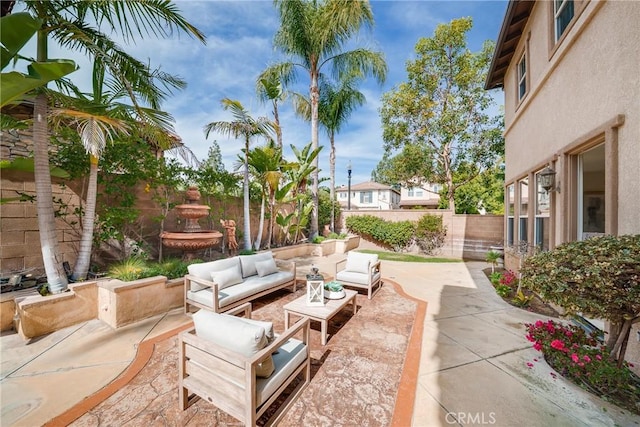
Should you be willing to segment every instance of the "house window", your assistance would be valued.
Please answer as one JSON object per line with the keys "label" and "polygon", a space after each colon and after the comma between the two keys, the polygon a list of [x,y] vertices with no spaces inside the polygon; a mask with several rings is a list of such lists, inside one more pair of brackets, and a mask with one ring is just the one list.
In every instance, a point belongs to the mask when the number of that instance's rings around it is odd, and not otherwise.
{"label": "house window", "polygon": [[364,204],[368,204],[372,203],[372,192],[370,191],[364,191],[360,192],[360,203]]}
{"label": "house window", "polygon": [[340,193],[340,198],[343,199],[345,199],[347,195],[347,193],[343,192]]}
{"label": "house window", "polygon": [[507,187],[508,206],[507,217],[507,246],[513,246],[514,242],[514,210],[515,202],[514,189],[514,185],[512,184]]}
{"label": "house window", "polygon": [[521,100],[525,95],[527,91],[527,74],[526,55],[527,54],[523,53],[517,67],[518,73],[518,99]]}
{"label": "house window", "polygon": [[574,16],[574,0],[554,0],[554,8],[555,30],[555,41],[557,42],[561,37],[570,23]]}
{"label": "house window", "polygon": [[414,190],[413,188],[409,188],[408,191],[408,196],[410,197],[414,197]]}
{"label": "house window", "polygon": [[527,250],[528,240],[528,208],[529,204],[528,197],[528,178],[519,181],[519,214],[518,233],[520,249],[523,250]]}
{"label": "house window", "polygon": [[417,198],[418,197],[423,197],[423,191],[421,190],[416,190],[415,194]]}
{"label": "house window", "polygon": [[438,184],[434,184],[432,187],[432,191],[438,195],[441,190],[441,186]]}
{"label": "house window", "polygon": [[544,251],[549,250],[550,216],[550,194],[542,188],[540,181],[539,171],[536,175],[536,204],[534,228],[534,243],[537,249]]}
{"label": "house window", "polygon": [[583,153],[578,156],[578,208],[577,212],[579,216],[578,227],[578,240],[584,240],[596,236],[603,235],[605,230],[605,152],[604,145],[602,144]]}

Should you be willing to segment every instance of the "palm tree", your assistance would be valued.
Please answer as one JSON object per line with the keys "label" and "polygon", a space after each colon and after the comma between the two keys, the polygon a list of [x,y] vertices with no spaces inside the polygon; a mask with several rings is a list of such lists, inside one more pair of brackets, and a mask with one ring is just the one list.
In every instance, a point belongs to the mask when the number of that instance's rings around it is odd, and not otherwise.
{"label": "palm tree", "polygon": [[[273,0],[280,16],[280,26],[274,38],[274,45],[290,58],[290,61],[270,66],[266,73],[272,72],[281,77],[285,85],[294,81],[297,66],[309,73],[309,96],[311,103],[311,142],[314,149],[318,147],[318,133],[319,75],[324,67],[331,67],[330,74],[335,78],[358,71],[364,76],[373,75],[381,84],[386,79],[387,67],[382,53],[362,48],[344,51],[345,45],[360,31],[361,27],[373,25],[373,15],[368,1],[337,0],[316,1],[298,0]],[[313,209],[310,234],[311,239],[318,234],[318,161],[316,157],[314,167],[312,189]]]}
{"label": "palm tree", "polygon": [[312,144],[308,143],[302,150],[297,149],[294,145],[290,146],[296,158],[295,162],[289,162],[282,166],[286,177],[292,184],[291,189],[291,196],[297,206],[293,209],[297,212],[297,223],[296,232],[294,238],[294,243],[297,242],[303,219],[305,210],[304,208],[309,177],[313,174],[316,169],[314,165],[319,154],[323,147],[318,147],[312,150]]}
{"label": "palm tree", "polygon": [[[363,105],[366,101],[365,96],[358,90],[357,86],[361,78],[358,73],[344,76],[342,81],[334,83],[321,79],[320,94],[318,109],[318,120],[327,133],[330,141],[330,189],[331,211],[331,231],[335,231],[335,214],[334,210],[335,192],[335,163],[336,159],[335,140],[335,134],[341,130],[355,108]],[[296,113],[309,122],[311,114],[311,106],[308,98],[297,95],[294,99]]]}
{"label": "palm tree", "polygon": [[[37,19],[41,19],[43,23],[37,33],[37,62],[46,62],[48,58],[48,38],[53,37],[63,47],[89,54],[96,61],[102,61],[115,75],[122,74],[127,76],[127,87],[136,86],[136,73],[127,73],[129,64],[122,54],[105,34],[91,27],[89,22],[99,22],[107,28],[107,32],[121,32],[126,41],[147,35],[167,37],[175,31],[182,31],[204,42],[205,38],[202,33],[183,18],[174,4],[165,0],[150,0],[142,2],[137,0],[101,1],[39,0],[41,1],[24,1],[25,11]],[[34,170],[39,231],[43,261],[50,291],[54,293],[67,291],[68,281],[62,266],[63,261],[58,250],[48,153],[47,97],[43,91],[36,96],[34,107],[33,139],[34,145]],[[98,41],[105,42],[101,46]]]}
{"label": "palm tree", "polygon": [[276,125],[276,137],[277,145],[281,150],[283,146],[282,132],[279,119],[278,102],[285,100],[286,94],[283,90],[283,85],[279,76],[274,73],[264,73],[259,76],[256,87],[258,98],[261,102],[271,101],[272,105],[273,120]]}
{"label": "palm tree", "polygon": [[[128,136],[130,128],[135,128],[140,137],[153,141],[154,145],[164,149],[171,148],[173,131],[171,115],[151,108],[135,107],[119,102],[121,98],[128,98],[131,91],[139,98],[150,100],[152,104],[158,105],[165,94],[152,82],[157,77],[166,87],[181,88],[187,84],[179,78],[156,72],[149,72],[142,68],[137,71],[140,81],[147,77],[141,92],[137,87],[125,88],[125,81],[117,80],[122,76],[113,76],[107,79],[107,71],[102,61],[95,61],[92,70],[93,91],[88,96],[72,85],[68,89],[74,90],[75,98],[53,92],[48,92],[51,98],[55,99],[56,103],[67,108],[55,108],[52,113],[56,122],[77,127],[82,142],[90,158],[90,169],[85,209],[82,224],[82,231],[77,260],[71,278],[75,281],[86,279],[90,264],[97,198],[98,163],[106,146],[106,142],[118,133]],[[129,62],[134,65],[144,66],[132,57]]]}
{"label": "palm tree", "polygon": [[234,119],[231,121],[216,121],[205,125],[204,130],[207,139],[211,132],[218,132],[224,135],[231,136],[237,139],[243,136],[245,145],[244,148],[244,183],[243,187],[244,205],[244,249],[251,250],[252,246],[250,232],[249,184],[249,170],[248,159],[250,143],[251,139],[258,136],[264,137],[268,139],[271,138],[271,132],[275,130],[275,124],[265,117],[261,117],[254,119],[239,101],[226,98],[222,100],[222,105],[225,110],[230,110]]}
{"label": "palm tree", "polygon": [[[275,215],[276,194],[280,186],[281,179],[283,175],[281,168],[283,163],[282,150],[272,143],[268,143],[265,147],[258,147],[251,151],[249,155],[249,164],[252,170],[262,185],[263,193],[263,204],[265,198],[268,199],[269,210],[270,218],[269,216],[267,248],[271,248]],[[260,242],[261,236],[261,232],[259,232],[256,242]],[[264,220],[263,212],[261,212],[261,225]],[[256,248],[260,247],[259,243],[256,243]]]}

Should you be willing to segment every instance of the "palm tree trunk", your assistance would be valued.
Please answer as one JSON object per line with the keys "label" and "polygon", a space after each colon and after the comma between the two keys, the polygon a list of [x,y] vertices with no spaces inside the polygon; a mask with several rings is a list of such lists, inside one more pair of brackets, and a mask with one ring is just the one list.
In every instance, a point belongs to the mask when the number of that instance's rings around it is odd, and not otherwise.
{"label": "palm tree trunk", "polygon": [[82,225],[82,233],[78,255],[72,276],[72,281],[86,280],[90,264],[95,218],[97,191],[98,158],[90,154],[90,169],[85,209]]}
{"label": "palm tree trunk", "polygon": [[37,212],[42,256],[50,293],[60,293],[68,290],[68,281],[62,265],[64,260],[61,253],[59,252],[55,222],[53,200],[51,176],[49,167],[48,148],[47,113],[47,97],[43,94],[39,94],[36,98],[34,108],[34,122],[33,126],[34,144],[34,175],[36,192]]}
{"label": "palm tree trunk", "polygon": [[330,194],[331,212],[331,216],[330,227],[332,232],[335,232],[335,207],[334,203],[335,199],[335,160],[336,160],[334,139],[334,133],[335,132],[331,131],[330,136]]}
{"label": "palm tree trunk", "polygon": [[243,204],[244,226],[243,228],[244,232],[243,241],[244,239],[244,250],[251,250],[252,248],[251,238],[250,231],[250,217],[249,194],[249,168],[248,164],[249,144],[249,140],[247,136],[245,143],[244,175],[243,190]]}
{"label": "palm tree trunk", "polygon": [[264,227],[265,209],[266,199],[264,194],[263,193],[261,202],[260,219],[258,232],[255,241],[254,246],[256,250],[260,250],[262,242],[261,243]]}
{"label": "palm tree trunk", "polygon": [[281,130],[280,126],[278,109],[277,104],[277,100],[273,100],[273,106],[274,122],[276,125],[275,129],[276,133],[277,145],[279,149],[282,149],[283,145],[282,131]]}
{"label": "palm tree trunk", "polygon": [[[318,137],[318,112],[319,98],[318,77],[317,72],[312,72],[311,75],[310,98],[311,102],[311,121],[312,143],[312,150],[317,149],[319,144]],[[310,228],[309,239],[312,240],[318,235],[318,214],[319,210],[318,185],[319,172],[318,168],[319,164],[319,156],[316,156],[313,161],[314,170],[312,174],[313,181],[312,184],[312,198],[313,204]]]}

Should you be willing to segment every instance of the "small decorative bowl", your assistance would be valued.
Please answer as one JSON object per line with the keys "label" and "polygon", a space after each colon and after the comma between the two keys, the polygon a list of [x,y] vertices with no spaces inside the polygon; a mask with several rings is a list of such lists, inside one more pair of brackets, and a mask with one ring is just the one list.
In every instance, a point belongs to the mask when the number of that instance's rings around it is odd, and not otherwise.
{"label": "small decorative bowl", "polygon": [[335,291],[325,290],[324,293],[325,298],[330,299],[341,299],[345,297],[346,295],[344,291],[345,290]]}

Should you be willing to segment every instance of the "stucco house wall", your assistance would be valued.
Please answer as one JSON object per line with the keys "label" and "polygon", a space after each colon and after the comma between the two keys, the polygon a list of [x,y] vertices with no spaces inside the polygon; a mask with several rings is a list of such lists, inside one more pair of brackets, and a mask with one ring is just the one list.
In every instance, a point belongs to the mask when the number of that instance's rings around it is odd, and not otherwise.
{"label": "stucco house wall", "polygon": [[[604,226],[597,234],[640,234],[640,76],[640,2],[574,0],[574,16],[557,42],[554,32],[554,2],[540,0],[533,3],[511,1],[508,6],[487,82],[486,88],[502,87],[504,91],[506,163],[505,180],[505,203],[507,214],[505,222],[505,267],[517,270],[520,259],[533,249],[535,221],[535,202],[540,193],[535,187],[536,174],[548,165],[556,171],[555,186],[549,194],[549,249],[565,242],[591,237],[584,225],[588,191],[601,195],[604,205]],[[629,341],[626,357],[637,365],[640,358],[640,346],[635,338],[640,328],[637,324]],[[519,97],[520,74],[518,67],[524,54],[526,61],[526,95]],[[509,188],[513,184],[513,245],[509,249]],[[519,214],[527,214],[526,245],[519,245]],[[588,153],[598,165],[598,170],[590,170],[585,166]],[[528,178],[527,194],[520,194],[518,182]],[[514,39],[519,40],[512,51],[510,44]],[[508,67],[502,67],[508,59]]]}

